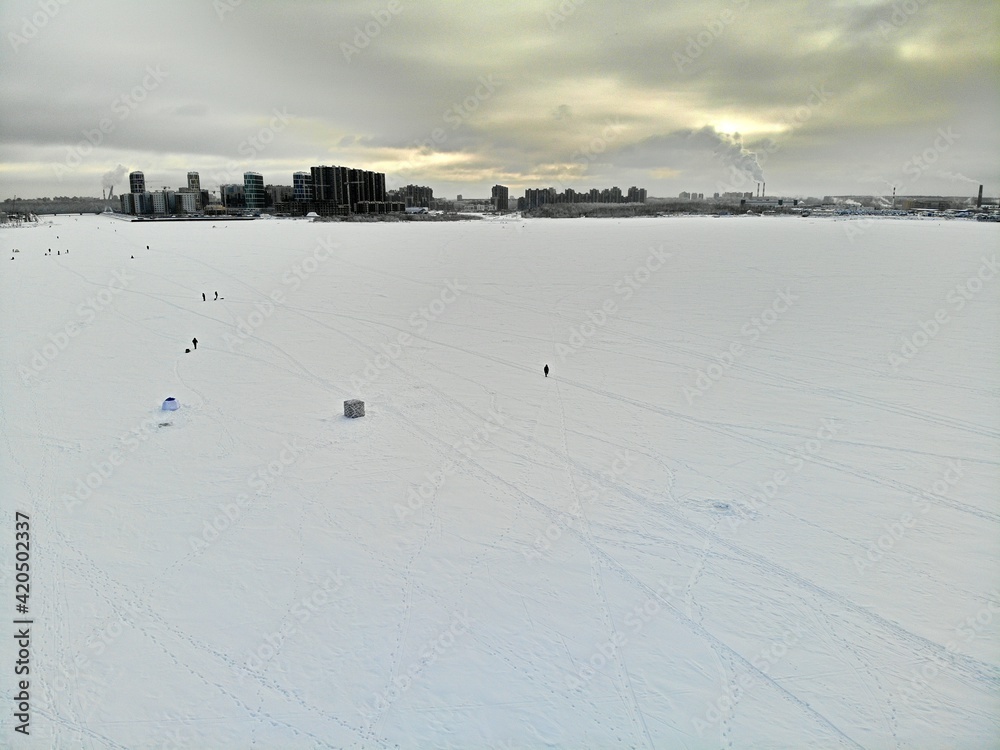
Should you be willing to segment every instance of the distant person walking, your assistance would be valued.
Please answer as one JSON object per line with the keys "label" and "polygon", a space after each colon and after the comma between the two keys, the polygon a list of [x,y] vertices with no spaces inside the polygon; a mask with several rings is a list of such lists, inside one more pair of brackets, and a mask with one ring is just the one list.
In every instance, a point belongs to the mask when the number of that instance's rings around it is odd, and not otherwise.
{"label": "distant person walking", "polygon": [[215,291],[215,300],[217,300],[219,299],[219,295],[217,291]]}
{"label": "distant person walking", "polygon": [[206,301],[206,294],[204,293],[202,293],[203,301]]}
{"label": "distant person walking", "polygon": [[193,338],[192,341],[193,347],[196,351],[198,342],[197,338]]}
{"label": "distant person walking", "polygon": [[546,364],[543,371],[546,378],[548,377],[549,371],[549,366]]}

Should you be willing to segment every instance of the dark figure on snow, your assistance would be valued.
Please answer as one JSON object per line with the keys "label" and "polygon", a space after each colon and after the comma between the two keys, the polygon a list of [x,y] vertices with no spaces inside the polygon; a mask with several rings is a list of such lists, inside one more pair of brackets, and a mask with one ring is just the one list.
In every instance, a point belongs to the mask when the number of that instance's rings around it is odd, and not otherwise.
{"label": "dark figure on snow", "polygon": [[203,301],[206,301],[206,297],[205,293],[202,293]]}
{"label": "dark figure on snow", "polygon": [[190,348],[186,348],[185,351],[185,353],[190,353],[191,351],[191,349]]}
{"label": "dark figure on snow", "polygon": [[544,370],[543,370],[545,377],[548,377],[549,371],[549,367],[547,364],[544,366]]}
{"label": "dark figure on snow", "polygon": [[193,347],[196,351],[197,348],[197,344],[198,344],[197,338],[193,338],[192,341]]}
{"label": "dark figure on snow", "polygon": [[216,290],[215,295],[215,300],[218,300],[219,298],[218,292]]}

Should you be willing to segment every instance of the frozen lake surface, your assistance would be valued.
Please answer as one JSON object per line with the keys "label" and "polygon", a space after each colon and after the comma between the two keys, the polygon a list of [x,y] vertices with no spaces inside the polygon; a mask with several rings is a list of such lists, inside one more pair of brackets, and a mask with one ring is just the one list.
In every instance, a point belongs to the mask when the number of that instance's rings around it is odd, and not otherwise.
{"label": "frozen lake surface", "polygon": [[[30,516],[31,736],[18,737],[9,705],[0,725],[4,745],[45,748],[609,748],[825,748],[988,747],[1000,738],[1000,303],[996,227],[967,222],[760,217],[353,224],[277,221],[141,224],[100,217],[60,217],[38,227],[0,229],[4,256],[0,285],[0,462],[6,611],[14,616],[14,512]],[[364,399],[366,417],[345,419],[343,400]],[[2,649],[6,671],[18,657],[10,636]]]}

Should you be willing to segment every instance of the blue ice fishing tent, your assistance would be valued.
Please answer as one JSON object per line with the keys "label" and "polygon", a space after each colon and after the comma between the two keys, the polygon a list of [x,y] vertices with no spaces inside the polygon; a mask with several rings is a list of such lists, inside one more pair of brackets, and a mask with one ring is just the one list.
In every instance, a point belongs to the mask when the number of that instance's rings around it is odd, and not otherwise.
{"label": "blue ice fishing tent", "polygon": [[171,411],[179,409],[179,404],[177,400],[173,397],[169,397],[162,403],[162,410],[167,411]]}

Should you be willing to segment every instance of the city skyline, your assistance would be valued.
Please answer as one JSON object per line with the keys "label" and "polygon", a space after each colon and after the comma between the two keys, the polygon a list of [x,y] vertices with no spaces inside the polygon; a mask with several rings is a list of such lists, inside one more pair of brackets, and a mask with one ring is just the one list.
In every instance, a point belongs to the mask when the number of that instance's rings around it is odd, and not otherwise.
{"label": "city skyline", "polygon": [[119,166],[154,177],[151,185],[185,185],[188,170],[199,171],[204,189],[241,181],[244,171],[260,172],[268,184],[292,185],[292,174],[311,164],[354,164],[385,175],[388,190],[414,183],[431,185],[437,195],[488,196],[496,183],[512,191],[642,185],[651,196],[755,190],[756,181],[767,181],[769,193],[786,195],[873,194],[973,194],[981,182],[992,195],[1000,178],[997,7],[966,2],[934,4],[922,0],[815,3],[795,0],[761,4],[748,0],[643,6],[565,0],[455,9],[454,4],[409,2],[257,4],[240,0],[148,6],[140,16],[109,0],[86,4],[15,0],[0,7],[0,88],[6,105],[0,115],[0,196],[100,195],[103,177]]}

